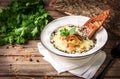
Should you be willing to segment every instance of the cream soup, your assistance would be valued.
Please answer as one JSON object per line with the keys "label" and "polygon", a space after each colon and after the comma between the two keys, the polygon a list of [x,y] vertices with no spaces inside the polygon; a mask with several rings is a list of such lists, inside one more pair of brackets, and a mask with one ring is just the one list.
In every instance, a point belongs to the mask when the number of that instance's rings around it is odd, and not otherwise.
{"label": "cream soup", "polygon": [[66,53],[73,54],[77,53],[81,53],[89,50],[95,46],[95,40],[96,42],[95,38],[91,39],[89,39],[86,37],[81,36],[85,34],[82,34],[82,31],[80,31],[80,27],[79,26],[69,25],[64,25],[66,26],[62,26],[57,29],[51,34],[51,38],[50,38],[51,40],[50,41],[54,46],[56,48],[61,51],[65,52]]}

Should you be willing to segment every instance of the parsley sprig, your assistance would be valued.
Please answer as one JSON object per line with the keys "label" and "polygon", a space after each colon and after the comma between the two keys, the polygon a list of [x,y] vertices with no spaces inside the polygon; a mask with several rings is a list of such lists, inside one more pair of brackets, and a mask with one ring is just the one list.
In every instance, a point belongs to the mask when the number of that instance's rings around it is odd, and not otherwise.
{"label": "parsley sprig", "polygon": [[28,40],[35,39],[37,38],[42,30],[45,26],[46,25],[52,20],[52,18],[46,10],[44,9],[44,5],[42,0],[12,0],[11,4],[7,7],[9,8],[1,9],[0,10],[0,45],[7,44],[9,43],[10,44],[16,43],[21,44],[27,42]]}
{"label": "parsley sprig", "polygon": [[74,27],[69,30],[65,28],[60,30],[60,35],[63,36],[68,36],[70,34],[75,34],[76,30],[76,28]]}

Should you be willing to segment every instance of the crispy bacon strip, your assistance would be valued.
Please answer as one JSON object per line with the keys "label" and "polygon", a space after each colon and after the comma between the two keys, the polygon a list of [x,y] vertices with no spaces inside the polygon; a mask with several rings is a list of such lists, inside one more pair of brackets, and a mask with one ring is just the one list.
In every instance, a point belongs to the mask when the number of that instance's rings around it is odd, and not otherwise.
{"label": "crispy bacon strip", "polygon": [[88,37],[89,38],[91,38],[99,28],[100,28],[107,18],[109,16],[110,10],[109,9],[102,12],[102,13],[97,16],[95,16],[89,19],[82,27],[85,29],[84,32]]}

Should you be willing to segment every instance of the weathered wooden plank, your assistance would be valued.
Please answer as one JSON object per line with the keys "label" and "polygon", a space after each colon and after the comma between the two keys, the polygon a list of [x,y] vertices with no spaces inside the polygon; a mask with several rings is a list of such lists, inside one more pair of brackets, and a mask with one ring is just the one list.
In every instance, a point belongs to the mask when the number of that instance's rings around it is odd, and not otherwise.
{"label": "weathered wooden plank", "polygon": [[[3,66],[1,65],[15,64],[32,64],[30,65],[35,64],[50,64],[48,63],[44,60],[43,61],[43,57],[35,57],[27,56],[29,57],[23,56],[10,56],[6,57],[2,56],[1,58],[0,56],[0,65]],[[115,66],[120,64],[120,59],[116,60],[114,64]],[[105,64],[109,61],[110,57],[111,56],[107,56],[106,61],[105,59]]]}
{"label": "weathered wooden plank", "polygon": [[10,49],[0,49],[0,55],[6,56],[15,55],[30,55],[35,56],[33,55],[39,56],[40,54],[38,50],[38,48],[31,48],[17,49],[12,48]]}
{"label": "weathered wooden plank", "polygon": [[[68,73],[66,73],[58,74],[52,66],[47,62],[42,59],[43,58],[37,57],[33,57],[31,62],[29,59],[29,58],[22,60],[24,59],[19,60],[19,58],[16,62],[12,57],[7,57],[6,59],[2,57],[0,57],[1,58],[0,61],[0,75],[32,75],[36,76],[41,75],[42,77],[42,75],[57,76],[73,76],[72,74]],[[108,76],[119,76],[120,71],[117,70],[120,70],[120,60],[118,59],[117,59],[109,70],[107,74],[105,75]],[[106,64],[107,64],[108,60],[106,60],[103,65],[99,70],[98,72],[99,72],[103,69]],[[116,74],[111,74],[114,73]],[[38,61],[39,59],[39,63]]]}
{"label": "weathered wooden plank", "polygon": [[4,65],[2,66],[6,65],[13,64],[32,64],[30,65],[34,64],[32,65],[37,64],[48,64],[45,60],[41,59],[44,57],[35,57],[27,56],[29,57],[23,56],[12,56],[8,57],[10,56],[6,57],[2,56],[1,58],[0,56],[0,66]]}
{"label": "weathered wooden plank", "polygon": [[[17,76],[13,77],[0,77],[0,79],[82,79],[84,78],[74,77],[59,77],[47,76],[37,77],[25,76]],[[120,79],[119,77],[114,77],[116,78],[112,77],[114,78],[108,77],[103,79]]]}
{"label": "weathered wooden plank", "polygon": [[0,77],[0,79],[82,79],[84,78],[76,77],[72,76],[74,77],[58,77],[54,76],[56,77],[50,76],[45,76],[47,75],[43,76],[36,77],[26,76],[20,76],[8,77]]}

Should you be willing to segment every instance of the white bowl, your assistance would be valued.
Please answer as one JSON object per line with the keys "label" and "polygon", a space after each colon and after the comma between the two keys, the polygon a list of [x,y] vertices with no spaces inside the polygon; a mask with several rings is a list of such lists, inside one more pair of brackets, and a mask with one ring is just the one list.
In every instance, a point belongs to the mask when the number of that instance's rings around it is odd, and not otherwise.
{"label": "white bowl", "polygon": [[53,33],[53,31],[59,27],[64,25],[68,25],[70,24],[78,26],[78,25],[81,26],[90,18],[83,16],[66,16],[64,17],[63,17],[56,19],[51,22],[45,27],[41,33],[40,39],[42,44],[45,48],[51,52],[60,56],[71,57],[75,58],[78,57],[82,57],[87,56],[93,54],[97,51],[101,49],[105,44],[107,40],[108,36],[106,30],[102,27],[97,31],[95,37],[96,35],[96,42],[95,46],[91,49],[89,51],[77,54],[69,54],[61,51],[55,48],[51,42],[50,41],[51,33]]}

